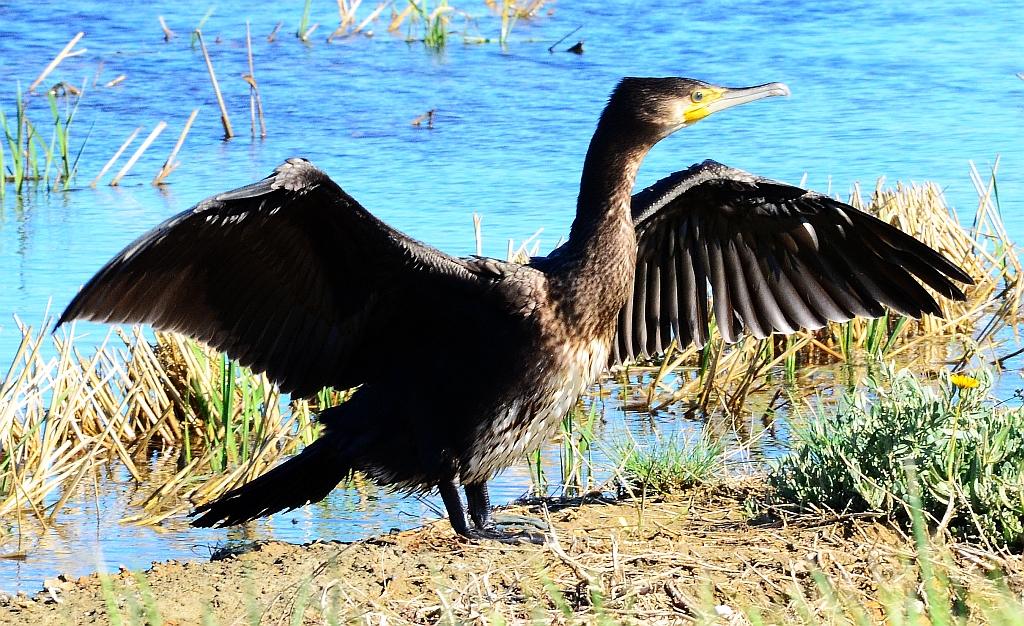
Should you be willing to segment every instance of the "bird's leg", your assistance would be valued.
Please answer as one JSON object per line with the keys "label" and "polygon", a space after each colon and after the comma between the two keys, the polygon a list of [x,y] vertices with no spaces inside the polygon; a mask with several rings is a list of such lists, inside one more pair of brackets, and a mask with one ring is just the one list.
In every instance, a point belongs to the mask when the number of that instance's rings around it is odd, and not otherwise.
{"label": "bird's leg", "polygon": [[500,530],[499,526],[511,526],[515,527],[532,526],[543,531],[547,531],[547,525],[542,521],[526,516],[493,513],[486,481],[476,484],[468,484],[464,486],[467,498],[469,514],[481,536],[505,542],[520,542],[543,543],[543,535],[520,530]]}
{"label": "bird's leg", "polygon": [[[486,482],[465,486],[468,505],[468,516],[459,492],[459,481],[455,479],[439,483],[438,487],[443,501],[446,507],[453,530],[458,534],[471,539],[485,539],[514,544],[525,542],[541,544],[545,540],[542,534],[526,532],[510,532],[499,530],[491,514],[491,507]],[[469,525],[471,517],[473,526]]]}
{"label": "bird's leg", "polygon": [[459,485],[457,480],[453,479],[448,481],[443,481],[438,484],[440,495],[448,513],[449,519],[454,531],[460,535],[471,538],[477,538],[478,534],[471,529],[469,523],[469,519],[459,491]]}
{"label": "bird's leg", "polygon": [[468,484],[464,486],[467,499],[469,514],[476,527],[481,530],[494,528],[495,524],[491,514],[491,506],[487,484],[485,481],[477,484]]}

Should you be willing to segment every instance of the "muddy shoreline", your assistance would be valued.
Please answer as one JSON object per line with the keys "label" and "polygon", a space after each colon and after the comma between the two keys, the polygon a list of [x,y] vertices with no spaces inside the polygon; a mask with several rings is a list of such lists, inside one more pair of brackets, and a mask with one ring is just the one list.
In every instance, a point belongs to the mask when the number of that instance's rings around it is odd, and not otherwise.
{"label": "muddy shoreline", "polygon": [[[97,574],[69,580],[56,577],[39,594],[0,598],[0,624],[109,624],[114,603],[123,624],[151,624],[319,624],[333,621],[377,624],[459,622],[482,624],[564,619],[659,624],[688,623],[706,614],[738,624],[753,606],[764,614],[795,617],[802,599],[815,611],[828,609],[811,573],[818,570],[858,601],[875,621],[884,618],[878,592],[891,581],[905,579],[914,547],[900,529],[868,516],[794,515],[788,518],[751,517],[751,502],[761,499],[764,488],[753,484],[703,489],[661,501],[593,500],[568,506],[553,504],[550,517],[558,545],[513,545],[467,541],[455,535],[446,521],[350,543],[325,542],[297,545],[274,541],[251,543],[243,549],[217,552],[208,562],[161,562],[144,572],[122,571],[109,577],[107,588]],[[981,579],[995,566],[1006,572],[1005,581],[1019,593],[1022,569],[1019,556],[983,554],[969,546],[952,546],[953,567],[962,580]],[[507,507],[510,513],[544,516],[541,505]]]}

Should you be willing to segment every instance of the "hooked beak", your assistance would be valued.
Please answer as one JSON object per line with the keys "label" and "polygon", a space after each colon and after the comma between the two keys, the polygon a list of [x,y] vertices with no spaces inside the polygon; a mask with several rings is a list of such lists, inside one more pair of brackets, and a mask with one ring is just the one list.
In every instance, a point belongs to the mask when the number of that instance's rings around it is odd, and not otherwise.
{"label": "hooked beak", "polygon": [[735,106],[755,101],[764,98],[778,96],[790,96],[790,90],[785,84],[777,82],[743,88],[711,87],[707,90],[712,97],[707,97],[701,102],[692,104],[685,114],[686,126],[712,114]]}

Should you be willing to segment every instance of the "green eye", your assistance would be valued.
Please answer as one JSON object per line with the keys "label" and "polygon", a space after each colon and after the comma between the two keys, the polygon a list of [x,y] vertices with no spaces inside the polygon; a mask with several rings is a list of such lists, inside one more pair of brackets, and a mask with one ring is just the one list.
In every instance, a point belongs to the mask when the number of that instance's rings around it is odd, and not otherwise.
{"label": "green eye", "polygon": [[704,95],[702,91],[695,91],[691,96],[691,100],[694,102],[699,102],[703,100]]}

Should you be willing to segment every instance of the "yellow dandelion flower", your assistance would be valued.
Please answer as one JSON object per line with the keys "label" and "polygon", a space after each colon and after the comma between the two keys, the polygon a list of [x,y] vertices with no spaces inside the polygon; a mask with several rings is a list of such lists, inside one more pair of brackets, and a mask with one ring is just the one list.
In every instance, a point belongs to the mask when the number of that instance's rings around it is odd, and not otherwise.
{"label": "yellow dandelion flower", "polygon": [[957,387],[961,389],[971,389],[979,387],[980,383],[978,379],[969,376],[958,374],[950,376],[950,382]]}

